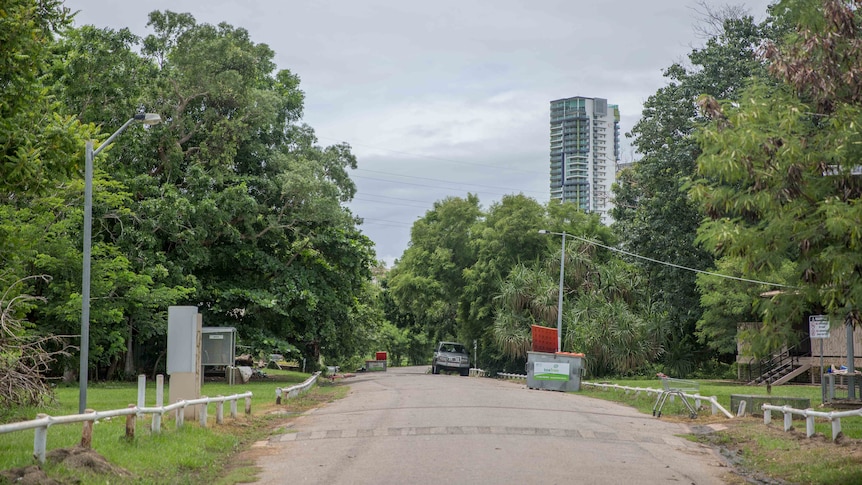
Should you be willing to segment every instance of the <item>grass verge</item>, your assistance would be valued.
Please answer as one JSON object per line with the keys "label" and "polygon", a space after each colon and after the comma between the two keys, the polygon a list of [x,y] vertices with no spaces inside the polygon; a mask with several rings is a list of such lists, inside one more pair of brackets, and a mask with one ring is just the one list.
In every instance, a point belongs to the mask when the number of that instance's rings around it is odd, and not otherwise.
{"label": "grass verge", "polygon": [[[173,416],[164,416],[160,435],[150,432],[151,417],[137,420],[135,440],[125,440],[125,418],[101,420],[94,426],[92,448],[96,453],[97,460],[70,466],[50,461],[51,451],[73,449],[81,440],[81,424],[54,425],[49,428],[47,448],[50,458],[41,468],[46,475],[45,480],[53,479],[61,483],[99,483],[156,484],[166,483],[189,484],[228,484],[253,482],[255,472],[254,463],[243,459],[242,454],[254,442],[265,438],[284,425],[285,421],[321,404],[343,397],[350,389],[342,383],[321,382],[304,395],[275,404],[275,389],[301,382],[309,375],[295,372],[267,371],[269,378],[235,386],[215,382],[202,384],[201,396],[229,395],[252,391],[252,416],[245,416],[243,402],[238,403],[239,416],[231,420],[226,405],[224,424],[215,423],[214,406],[210,406],[207,428],[201,427],[196,420],[186,420],[183,429],[176,429]],[[88,388],[88,408],[104,411],[123,408],[137,400],[137,386],[133,383],[95,384]],[[0,471],[33,465],[33,431],[21,431],[2,435],[0,442]],[[55,403],[41,408],[17,409],[4,415],[2,422],[33,419],[38,412],[58,416],[77,414],[78,388],[57,388]],[[153,405],[156,385],[148,384],[146,405]],[[0,475],[0,484],[6,483]]]}
{"label": "grass verge", "polygon": [[[825,420],[815,420],[815,434],[810,438],[806,438],[806,420],[794,420],[792,431],[784,432],[783,415],[774,414],[771,425],[765,425],[762,416],[727,419],[723,414],[711,416],[708,402],[704,403],[697,419],[689,419],[687,411],[682,402],[667,402],[663,410],[662,419],[684,422],[700,432],[690,434],[686,438],[713,446],[734,466],[742,484],[752,479],[755,483],[794,483],[818,485],[862,485],[862,417],[841,418],[843,437],[835,442],[831,440],[831,424]],[[630,405],[644,413],[651,414],[656,400],[655,394],[605,390],[582,386],[580,394]],[[714,381],[700,381],[700,396],[716,396],[721,405],[730,411],[730,394],[761,394],[763,389],[741,386],[735,383]],[[835,410],[827,407],[820,408],[820,386],[793,386],[772,387],[772,396],[809,397],[813,407],[825,412]],[[609,380],[604,382],[632,387],[661,389],[661,382],[654,380]]]}

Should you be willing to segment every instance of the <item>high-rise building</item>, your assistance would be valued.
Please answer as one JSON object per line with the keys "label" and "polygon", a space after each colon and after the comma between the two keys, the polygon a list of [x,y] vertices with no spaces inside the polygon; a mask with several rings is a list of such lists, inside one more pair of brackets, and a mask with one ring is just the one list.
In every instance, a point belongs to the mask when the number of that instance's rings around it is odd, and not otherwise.
{"label": "high-rise building", "polygon": [[619,125],[620,116],[618,106],[608,104],[606,99],[598,98],[574,97],[550,101],[550,198],[576,203],[584,212],[595,212],[600,214],[603,223],[608,224],[612,222],[610,211],[613,206],[611,198],[611,186],[615,181],[620,152]]}

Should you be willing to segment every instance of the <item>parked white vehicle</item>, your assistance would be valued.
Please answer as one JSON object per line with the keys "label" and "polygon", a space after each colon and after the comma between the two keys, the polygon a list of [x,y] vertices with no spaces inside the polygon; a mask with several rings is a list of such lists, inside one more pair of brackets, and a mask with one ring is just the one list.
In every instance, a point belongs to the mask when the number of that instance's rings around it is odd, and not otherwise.
{"label": "parked white vehicle", "polygon": [[461,376],[468,376],[470,369],[470,359],[465,346],[460,342],[439,342],[433,356],[431,370],[433,374],[439,374],[441,370],[446,371],[455,371],[459,372]]}

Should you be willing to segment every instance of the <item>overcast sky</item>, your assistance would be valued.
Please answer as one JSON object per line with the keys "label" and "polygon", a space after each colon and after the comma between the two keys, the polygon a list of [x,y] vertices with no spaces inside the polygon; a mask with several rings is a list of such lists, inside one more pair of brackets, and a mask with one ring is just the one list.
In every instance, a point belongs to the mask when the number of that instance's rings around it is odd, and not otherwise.
{"label": "overcast sky", "polygon": [[[304,121],[315,129],[321,145],[349,142],[360,166],[351,174],[359,190],[350,209],[365,220],[361,230],[375,242],[377,257],[390,265],[408,247],[411,225],[439,199],[476,193],[485,209],[505,194],[522,193],[543,203],[549,199],[549,101],[574,96],[606,98],[621,109],[621,133],[629,132],[640,116],[643,102],[665,83],[661,71],[704,43],[694,28],[703,9],[699,0],[436,0],[428,3],[409,0],[231,0],[147,0],[66,0],[65,5],[77,13],[76,24],[128,29],[139,35],[147,35],[147,14],[155,9],[191,13],[199,23],[226,23],[249,30],[252,41],[267,44],[275,51],[278,67],[299,74],[306,97]],[[728,4],[743,6],[757,19],[763,19],[770,0],[709,0],[705,2],[716,9]],[[637,158],[624,137],[622,160]]]}

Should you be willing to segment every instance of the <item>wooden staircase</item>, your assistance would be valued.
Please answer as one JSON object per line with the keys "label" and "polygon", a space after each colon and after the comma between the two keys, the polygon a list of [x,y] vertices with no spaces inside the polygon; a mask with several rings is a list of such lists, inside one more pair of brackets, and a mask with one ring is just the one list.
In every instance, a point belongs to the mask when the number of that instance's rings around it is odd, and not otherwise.
{"label": "wooden staircase", "polygon": [[790,348],[772,356],[768,359],[761,360],[756,363],[750,362],[749,371],[754,378],[749,381],[747,385],[782,385],[808,370],[812,367],[810,363],[800,363],[798,356],[792,355]]}

